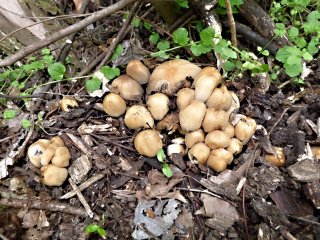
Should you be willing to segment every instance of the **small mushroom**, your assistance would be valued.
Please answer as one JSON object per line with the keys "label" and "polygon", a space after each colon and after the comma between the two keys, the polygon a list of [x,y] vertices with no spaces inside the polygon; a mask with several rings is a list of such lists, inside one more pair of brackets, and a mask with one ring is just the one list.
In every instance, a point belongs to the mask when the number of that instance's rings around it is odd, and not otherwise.
{"label": "small mushroom", "polygon": [[58,147],[56,144],[52,143],[51,143],[45,150],[42,155],[40,160],[41,166],[47,166],[50,162],[55,154],[55,152]]}
{"label": "small mushroom", "polygon": [[120,94],[120,96],[126,100],[136,100],[141,98],[144,92],[143,89],[139,83],[127,75],[122,75],[115,79],[114,79],[111,85],[112,89],[114,93]]}
{"label": "small mushroom", "polygon": [[202,143],[196,143],[196,144],[192,146],[190,150],[188,152],[188,156],[190,160],[196,159],[199,164],[205,164],[210,154],[210,149],[206,144]]}
{"label": "small mushroom", "polygon": [[153,128],[154,126],[154,119],[153,119],[151,114],[144,106],[140,105],[133,105],[133,106],[127,109],[124,120],[126,126],[130,129],[137,129],[142,127],[145,128]]}
{"label": "small mushroom", "polygon": [[78,105],[77,101],[73,98],[68,96],[64,96],[60,101],[60,106],[61,110],[65,112],[69,112],[74,108],[78,107]]}
{"label": "small mushroom", "polygon": [[126,71],[127,75],[131,77],[131,78],[135,80],[142,85],[142,84],[146,84],[148,82],[150,75],[150,73],[148,69],[141,61],[137,60],[132,60],[127,64]]}
{"label": "small mushroom", "polygon": [[175,143],[171,144],[170,143],[167,147],[167,154],[170,158],[172,155],[173,154],[181,154],[182,156],[185,155],[185,150],[183,146],[183,145]]}
{"label": "small mushroom", "polygon": [[234,132],[234,128],[232,124],[228,123],[224,128],[221,129],[231,138],[233,138],[235,133]]}
{"label": "small mushroom", "polygon": [[168,112],[169,110],[169,99],[165,94],[161,93],[156,93],[154,94],[149,96],[147,102],[148,109],[152,115],[155,120],[162,120]]}
{"label": "small mushroom", "polygon": [[158,131],[151,129],[147,129],[149,130],[144,130],[138,133],[135,138],[134,140],[134,144],[135,148],[138,152],[138,153],[147,157],[154,157],[156,156],[158,151],[163,147],[162,141],[160,135]]}
{"label": "small mushroom", "polygon": [[221,83],[222,78],[219,72],[216,68],[212,67],[207,67],[202,69],[196,77],[194,82],[195,92],[195,100],[200,100],[198,101],[206,102],[212,93],[213,91],[217,86],[217,85]]}
{"label": "small mushroom", "polygon": [[50,141],[51,141],[51,143],[57,146],[64,146],[64,141],[58,136],[54,136],[56,137],[52,137]]}
{"label": "small mushroom", "polygon": [[42,180],[41,178],[42,183],[48,186],[61,186],[66,179],[67,179],[68,173],[67,169],[58,167],[52,164],[48,164],[50,165],[44,166],[41,168],[41,172]]}
{"label": "small mushroom", "polygon": [[159,91],[168,95],[172,95],[184,85],[180,83],[185,82],[187,77],[191,77],[193,78],[200,72],[201,68],[194,64],[186,60],[180,59],[168,61],[161,64],[155,68],[150,77],[147,88],[147,94],[154,92],[159,92]]}
{"label": "small mushroom", "polygon": [[206,110],[206,114],[202,123],[203,130],[206,132],[210,132],[214,130],[222,129],[226,128],[229,123],[229,117],[227,113],[225,111],[221,110],[216,111],[216,110],[212,108]]}
{"label": "small mushroom", "polygon": [[316,159],[320,160],[320,146],[312,146],[311,149],[313,155]]}
{"label": "small mushroom", "polygon": [[212,149],[223,148],[225,148],[229,146],[230,144],[230,137],[223,131],[219,130],[215,130],[211,132],[207,134],[207,135],[205,138],[205,144]]}
{"label": "small mushroom", "polygon": [[231,138],[230,143],[230,144],[227,149],[230,153],[235,155],[241,153],[243,146],[242,142],[239,139],[235,138]]}
{"label": "small mushroom", "polygon": [[27,154],[29,158],[31,163],[38,168],[41,167],[41,157],[46,148],[51,144],[50,140],[46,139],[40,139],[38,140],[29,146]]}
{"label": "small mushroom", "polygon": [[285,156],[283,150],[283,148],[279,147],[274,147],[275,152],[274,156],[273,154],[266,154],[265,156],[265,160],[275,166],[280,167],[284,165],[285,163]]}
{"label": "small mushroom", "polygon": [[179,111],[183,110],[186,107],[191,104],[191,103],[194,99],[195,93],[193,89],[187,88],[182,88],[177,92],[176,103],[177,106]]}
{"label": "small mushroom", "polygon": [[180,110],[179,117],[180,125],[182,129],[183,130],[188,132],[189,131],[194,131],[199,129],[200,127],[206,112],[206,107],[204,103],[200,101],[194,100],[192,103],[181,111]]}
{"label": "small mushroom", "polygon": [[235,136],[244,144],[246,144],[251,138],[255,132],[257,127],[255,120],[249,117],[244,117],[239,120],[235,127]]}
{"label": "small mushroom", "polygon": [[51,161],[52,164],[58,167],[68,167],[69,165],[69,161],[71,157],[70,153],[68,149],[69,148],[62,146],[64,147],[59,147],[57,148],[53,157]]}
{"label": "small mushroom", "polygon": [[206,103],[207,107],[209,108],[213,108],[217,110],[228,110],[231,106],[233,101],[233,97],[231,93],[227,90],[226,86],[222,86],[222,87],[214,89],[214,90],[208,99]]}
{"label": "small mushroom", "polygon": [[212,150],[209,156],[207,163],[207,165],[217,172],[221,172],[226,169],[227,165],[231,163],[233,159],[233,155],[230,152],[223,148],[217,148],[219,149]]}
{"label": "small mushroom", "polygon": [[202,129],[198,129],[198,130],[191,132],[186,133],[185,138],[185,143],[188,148],[190,148],[197,143],[204,142],[205,136],[205,135]]}
{"label": "small mushroom", "polygon": [[118,117],[125,113],[126,109],[126,103],[124,99],[119,95],[114,93],[109,93],[104,97],[103,104],[103,108],[104,110],[109,116],[114,117]]}

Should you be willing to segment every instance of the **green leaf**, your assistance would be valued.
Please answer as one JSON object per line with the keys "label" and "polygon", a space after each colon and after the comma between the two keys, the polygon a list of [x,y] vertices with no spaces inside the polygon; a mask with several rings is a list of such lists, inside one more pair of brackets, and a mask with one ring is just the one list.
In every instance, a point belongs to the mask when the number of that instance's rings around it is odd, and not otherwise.
{"label": "green leaf", "polygon": [[204,25],[202,21],[196,21],[196,29],[198,33],[199,31],[199,33],[204,29]]}
{"label": "green leaf", "polygon": [[172,177],[173,175],[172,171],[169,166],[168,164],[164,164],[162,168],[162,171],[164,175],[168,178]]}
{"label": "green leaf", "polygon": [[49,55],[51,52],[49,48],[45,48],[41,50],[42,55]]}
{"label": "green leaf", "polygon": [[30,128],[31,124],[31,122],[27,119],[23,119],[21,122],[21,123],[23,127],[23,128],[28,129]]}
{"label": "green leaf", "polygon": [[103,238],[107,237],[105,236],[107,235],[105,230],[101,227],[97,229],[97,233]]}
{"label": "green leaf", "polygon": [[301,64],[291,65],[285,63],[284,65],[286,74],[290,76],[291,77],[295,77],[299,75],[302,71],[302,66]]}
{"label": "green leaf", "polygon": [[155,32],[153,32],[149,37],[149,42],[153,44],[154,45],[156,45],[158,42],[160,38],[159,34]]}
{"label": "green leaf", "polygon": [[43,62],[41,61],[35,61],[29,64],[23,65],[22,68],[27,72],[31,71],[32,70],[37,70],[44,69],[45,66]]}
{"label": "green leaf", "polygon": [[152,53],[151,56],[153,57],[157,57],[165,59],[168,59],[169,57],[169,55],[164,51],[157,51],[159,52]]}
{"label": "green leaf", "polygon": [[287,59],[286,62],[287,64],[292,65],[297,65],[301,64],[301,57],[299,56],[294,55],[290,55]]}
{"label": "green leaf", "polygon": [[48,65],[55,63],[54,62],[54,57],[51,55],[47,55],[43,56],[43,61]]}
{"label": "green leaf", "polygon": [[49,64],[48,71],[49,75],[55,80],[59,80],[63,79],[64,74],[66,70],[65,66],[62,64],[58,62],[55,63],[50,65]]}
{"label": "green leaf", "polygon": [[208,45],[212,46],[214,37],[215,36],[215,32],[213,28],[212,27],[208,27],[206,28],[200,32],[200,37],[201,41],[204,45]]}
{"label": "green leaf", "polygon": [[314,59],[313,58],[312,55],[308,52],[304,52],[302,56],[306,61],[310,61]]}
{"label": "green leaf", "polygon": [[298,38],[297,37],[294,41],[299,48],[304,48],[307,44],[306,40],[302,37]]}
{"label": "green leaf", "polygon": [[7,77],[11,74],[11,70],[8,70],[2,73],[0,73],[0,81],[5,80],[7,78],[9,78]]}
{"label": "green leaf", "polygon": [[165,40],[161,40],[163,41],[158,42],[157,47],[160,51],[164,51],[170,48],[170,44],[169,41]]}
{"label": "green leaf", "polygon": [[291,27],[288,32],[289,37],[294,38],[298,36],[299,35],[299,31],[298,28],[294,27]]}
{"label": "green leaf", "polygon": [[287,52],[291,54],[292,55],[300,56],[299,55],[301,54],[301,50],[294,46],[293,47],[289,47],[287,48]]}
{"label": "green leaf", "polygon": [[101,81],[96,77],[94,77],[91,79],[86,81],[85,86],[88,92],[92,92],[100,89],[101,85]]}
{"label": "green leaf", "polygon": [[287,46],[286,46],[284,47],[279,49],[276,54],[276,60],[281,61],[279,62],[285,63],[287,58],[291,55],[287,50],[287,49],[291,47]]}
{"label": "green leaf", "polygon": [[[226,59],[230,58],[235,59],[237,58],[237,53],[229,47],[229,45],[227,41],[223,39],[218,42],[218,43],[214,48],[214,50],[220,54],[222,58]],[[245,54],[247,54],[246,51]]]}
{"label": "green leaf", "polygon": [[178,28],[173,34],[173,39],[175,43],[181,45],[179,46],[184,46],[188,44],[189,40],[190,40],[188,36],[188,32],[187,29],[183,28]]}
{"label": "green leaf", "polygon": [[15,110],[9,109],[5,109],[3,113],[3,118],[7,120],[12,119],[16,116],[16,114]]}
{"label": "green leaf", "polygon": [[316,54],[319,50],[319,48],[317,47],[319,44],[319,39],[315,38],[317,37],[312,37],[310,42],[309,43],[307,48],[308,52],[312,55]]}
{"label": "green leaf", "polygon": [[151,31],[151,24],[148,22],[144,21],[143,24],[145,28],[149,31]]}
{"label": "green leaf", "polygon": [[275,26],[277,29],[284,30],[285,29],[285,25],[282,23],[276,23]]}
{"label": "green leaf", "polygon": [[86,227],[85,231],[88,233],[93,233],[97,232],[97,230],[101,227],[99,225],[95,224],[90,224]]}
{"label": "green leaf", "polygon": [[101,66],[100,72],[104,74],[104,75],[107,79],[111,80],[116,77],[120,75],[120,69],[118,68],[112,68],[108,66],[103,66],[102,68]]}
{"label": "green leaf", "polygon": [[224,70],[227,71],[231,71],[235,69],[236,67],[236,65],[232,62],[228,60],[224,63]]}
{"label": "green leaf", "polygon": [[131,25],[132,24],[135,28],[136,26],[136,28],[140,26],[141,19],[140,21],[140,19],[135,17],[132,21]]}
{"label": "green leaf", "polygon": [[189,0],[175,0],[178,6],[182,7],[183,8],[189,8],[188,1]]}
{"label": "green leaf", "polygon": [[205,54],[211,51],[212,50],[211,46],[209,46],[199,43],[201,44],[192,44],[190,48],[191,51],[194,56],[199,56],[203,54]]}
{"label": "green leaf", "polygon": [[164,162],[165,158],[166,157],[163,149],[160,149],[157,153],[157,158],[159,162]]}
{"label": "green leaf", "polygon": [[114,52],[111,57],[111,61],[113,61],[117,59],[122,53],[123,52],[123,48],[121,44],[118,44]]}

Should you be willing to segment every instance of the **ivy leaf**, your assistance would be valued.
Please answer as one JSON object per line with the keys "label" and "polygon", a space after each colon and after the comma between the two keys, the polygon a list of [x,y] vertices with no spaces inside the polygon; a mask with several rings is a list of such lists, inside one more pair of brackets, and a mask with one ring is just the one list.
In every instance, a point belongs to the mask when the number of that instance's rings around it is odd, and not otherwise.
{"label": "ivy leaf", "polygon": [[29,129],[31,125],[31,122],[27,119],[23,119],[21,122],[22,125],[24,129]]}
{"label": "ivy leaf", "polygon": [[123,48],[121,44],[117,45],[117,46],[114,52],[111,57],[112,62],[113,61],[117,59],[121,54],[123,52]]}
{"label": "ivy leaf", "polygon": [[100,72],[104,74],[104,75],[107,79],[111,80],[116,77],[120,75],[120,69],[118,68],[112,68],[108,66],[103,66],[102,68],[101,66]]}
{"label": "ivy leaf", "polygon": [[49,48],[44,48],[43,50],[42,48],[41,54],[44,55],[49,55],[51,52]]}
{"label": "ivy leaf", "polygon": [[156,45],[158,42],[160,38],[159,34],[155,32],[153,32],[149,37],[149,42],[153,44],[154,45]]}
{"label": "ivy leaf", "polygon": [[294,41],[299,48],[304,48],[307,44],[306,40],[302,37],[298,38],[296,38],[295,41]]}
{"label": "ivy leaf", "polygon": [[164,162],[165,156],[164,150],[162,149],[160,149],[157,153],[157,160],[160,162]]}
{"label": "ivy leaf", "polygon": [[165,40],[161,40],[163,41],[158,42],[157,47],[160,51],[164,51],[170,48],[170,44],[169,41]]}
{"label": "ivy leaf", "polygon": [[175,0],[178,6],[182,7],[183,8],[189,8],[188,1],[189,0]]}
{"label": "ivy leaf", "polygon": [[312,55],[316,54],[319,50],[319,48],[317,47],[319,44],[318,39],[316,37],[312,37],[311,41],[309,43],[307,48],[308,52]]}
{"label": "ivy leaf", "polygon": [[279,62],[285,63],[287,58],[291,55],[287,50],[287,49],[291,47],[286,46],[284,47],[279,49],[276,54],[276,60],[281,61]]}
{"label": "ivy leaf", "polygon": [[287,58],[286,63],[289,65],[297,65],[301,64],[301,57],[299,56],[293,55],[291,55]]}
{"label": "ivy leaf", "polygon": [[66,68],[62,63],[58,62],[55,63],[50,65],[49,64],[48,71],[49,75],[55,80],[59,80],[63,79],[64,74],[66,70]]}
{"label": "ivy leaf", "polygon": [[212,27],[208,27],[206,28],[200,32],[200,38],[202,43],[206,45],[210,45],[210,47],[213,43],[213,39],[215,35],[215,32],[213,28]]}
{"label": "ivy leaf", "polygon": [[302,56],[306,61],[310,61],[314,59],[313,58],[312,55],[308,52],[304,52]]}
{"label": "ivy leaf", "polygon": [[201,44],[195,44],[191,45],[190,49],[193,55],[195,56],[199,56],[203,54],[205,54],[211,51],[212,49],[211,47],[200,43]]}
{"label": "ivy leaf", "polygon": [[86,81],[85,86],[88,92],[92,92],[100,89],[101,85],[101,81],[96,77],[94,77],[91,79]]}
{"label": "ivy leaf", "polygon": [[14,110],[10,109],[5,109],[3,113],[3,118],[7,120],[12,119],[16,116],[16,112]]}
{"label": "ivy leaf", "polygon": [[188,32],[187,29],[183,28],[178,28],[173,34],[173,39],[175,43],[180,45],[181,46],[186,46],[184,45],[188,44],[189,40],[190,40],[188,36]]}
{"label": "ivy leaf", "polygon": [[162,168],[162,171],[164,175],[168,178],[172,177],[173,175],[172,171],[169,166],[168,164],[164,164]]}
{"label": "ivy leaf", "polygon": [[289,37],[295,38],[296,37],[299,35],[299,31],[298,28],[294,27],[291,27],[288,32]]}
{"label": "ivy leaf", "polygon": [[224,63],[223,68],[225,71],[231,71],[235,69],[236,67],[236,65],[232,62],[228,60]]}
{"label": "ivy leaf", "polygon": [[286,74],[287,74],[291,77],[295,77],[299,75],[302,71],[302,66],[301,64],[291,65],[290,65],[286,63],[284,65]]}

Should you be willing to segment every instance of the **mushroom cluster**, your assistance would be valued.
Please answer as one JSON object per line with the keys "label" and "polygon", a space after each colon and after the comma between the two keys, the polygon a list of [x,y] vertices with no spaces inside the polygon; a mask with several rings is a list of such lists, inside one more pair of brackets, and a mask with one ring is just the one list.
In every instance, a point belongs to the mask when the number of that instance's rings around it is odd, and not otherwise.
{"label": "mushroom cluster", "polygon": [[[202,69],[196,65],[186,60],[179,59],[165,62],[156,67],[151,75],[148,69],[141,61],[133,60],[128,63],[125,74],[118,77],[111,83],[111,92],[106,95],[103,101],[103,106],[106,113],[113,117],[118,117],[124,114],[124,123],[130,129],[144,129],[135,136],[134,145],[139,154],[149,157],[154,157],[163,146],[163,142],[160,134],[160,130],[166,130],[171,133],[178,129],[180,134],[184,134],[184,144],[173,142],[167,149],[169,156],[174,153],[188,154],[189,159],[201,164],[206,164],[217,172],[223,171],[233,160],[233,156],[240,153],[243,147],[253,135],[256,129],[256,123],[254,119],[242,115],[237,122],[230,122],[230,114],[240,107],[239,98],[225,86],[221,84],[222,78],[218,70],[213,67],[206,67]],[[132,103],[142,99],[144,96],[146,100],[146,104],[136,104],[126,107]],[[144,93],[144,84],[146,84],[146,97]]]}
{"label": "mushroom cluster", "polygon": [[41,182],[48,186],[61,186],[67,178],[68,174],[66,167],[70,166],[69,165],[69,161],[71,157],[70,153],[67,147],[66,148],[63,141],[60,137],[56,136],[50,139],[40,139],[35,142],[29,146],[27,155],[28,155],[30,161],[35,167],[40,168],[41,176]]}

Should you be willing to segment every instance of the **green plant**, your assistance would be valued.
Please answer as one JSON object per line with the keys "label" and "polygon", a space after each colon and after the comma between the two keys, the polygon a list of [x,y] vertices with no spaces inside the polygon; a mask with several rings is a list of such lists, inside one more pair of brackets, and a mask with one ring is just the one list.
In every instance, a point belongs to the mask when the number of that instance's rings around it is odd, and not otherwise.
{"label": "green plant", "polygon": [[97,224],[88,224],[90,225],[86,226],[85,232],[86,232],[90,234],[95,233],[97,234],[104,239],[106,239],[106,235],[107,235],[105,230],[101,225]]}
{"label": "green plant", "polygon": [[169,178],[172,177],[173,174],[172,171],[169,166],[167,162],[166,161],[166,156],[163,149],[160,149],[157,153],[157,157],[158,161],[162,164],[162,171],[165,176]]}

